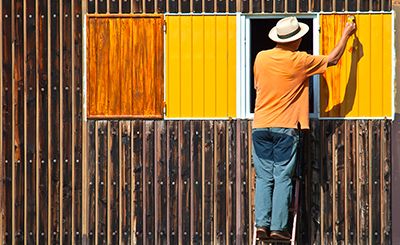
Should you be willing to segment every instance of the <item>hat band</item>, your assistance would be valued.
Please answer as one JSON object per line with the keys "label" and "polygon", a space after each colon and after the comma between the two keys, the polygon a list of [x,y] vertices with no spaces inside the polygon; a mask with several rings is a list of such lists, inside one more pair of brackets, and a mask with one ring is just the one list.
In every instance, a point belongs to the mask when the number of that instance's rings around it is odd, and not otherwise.
{"label": "hat band", "polygon": [[290,38],[294,36],[299,33],[301,29],[299,25],[298,28],[294,31],[290,33],[285,35],[281,35],[277,34],[277,36],[281,39],[285,39]]}

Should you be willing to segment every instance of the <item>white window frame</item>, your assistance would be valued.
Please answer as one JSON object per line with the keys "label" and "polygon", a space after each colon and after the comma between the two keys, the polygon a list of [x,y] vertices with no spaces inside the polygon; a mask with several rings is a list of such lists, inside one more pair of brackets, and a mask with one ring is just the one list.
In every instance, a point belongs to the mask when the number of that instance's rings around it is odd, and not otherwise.
{"label": "white window frame", "polygon": [[[294,15],[292,14],[259,14],[255,15],[249,14],[237,14],[237,75],[236,73],[237,81],[237,106],[237,118],[253,119],[255,114],[250,112],[250,90],[251,92],[250,83],[250,73],[252,70],[250,57],[251,51],[250,46],[251,42],[250,23],[250,19],[278,19]],[[313,14],[294,14],[300,20],[305,18],[309,19],[313,19],[313,55],[319,55],[320,34],[319,13]],[[319,74],[312,77],[313,81],[314,112],[310,114],[310,118],[319,118],[320,99],[319,94],[320,88],[319,84],[320,78]],[[267,37],[267,30],[266,32],[266,39]]]}

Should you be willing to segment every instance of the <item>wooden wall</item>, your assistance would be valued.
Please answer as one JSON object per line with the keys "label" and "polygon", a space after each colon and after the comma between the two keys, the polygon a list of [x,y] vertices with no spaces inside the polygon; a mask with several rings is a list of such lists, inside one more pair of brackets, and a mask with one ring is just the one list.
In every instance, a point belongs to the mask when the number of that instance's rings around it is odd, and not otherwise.
{"label": "wooden wall", "polygon": [[[248,240],[252,225],[251,206],[253,182],[251,173],[249,143],[249,121],[89,121],[86,125],[82,113],[83,104],[82,59],[82,13],[133,12],[215,12],[256,12],[313,11],[346,9],[341,1],[268,1],[230,1],[188,0],[152,1],[98,0],[94,1],[2,0],[0,10],[1,21],[0,58],[0,133],[1,160],[0,165],[0,243],[10,244],[79,243],[87,241],[128,241],[148,244],[168,241],[172,244],[194,238],[207,242]],[[391,208],[388,204],[391,196],[390,121],[315,121],[304,145],[305,166],[304,175],[302,227],[307,229],[300,232],[300,239],[322,244],[337,240],[355,244],[378,243],[389,244],[391,235]],[[347,10],[391,10],[391,1],[370,1],[348,0]]]}

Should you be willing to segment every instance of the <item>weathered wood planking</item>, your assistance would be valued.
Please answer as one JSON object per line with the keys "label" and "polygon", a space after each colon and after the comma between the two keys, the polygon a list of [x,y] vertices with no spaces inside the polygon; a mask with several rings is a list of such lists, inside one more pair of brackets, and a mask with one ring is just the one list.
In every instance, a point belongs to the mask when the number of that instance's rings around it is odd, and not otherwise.
{"label": "weathered wood planking", "polygon": [[[253,223],[253,197],[254,173],[251,162],[251,122],[246,120],[230,121],[152,121],[134,120],[132,124],[132,134],[118,135],[119,153],[116,159],[119,164],[119,181],[127,181],[123,174],[128,165],[132,166],[131,183],[136,185],[135,190],[131,190],[132,206],[131,217],[127,209],[120,210],[118,234],[123,232],[123,217],[125,212],[132,223],[132,243],[144,243],[143,234],[147,243],[162,243],[177,244],[179,236],[182,242],[197,242],[212,243],[217,239],[233,243],[242,241],[246,243],[251,242],[251,230]],[[381,214],[369,219],[369,211],[367,217],[361,217],[360,202],[353,199],[366,200],[369,207],[371,201],[368,195],[363,194],[361,188],[357,189],[356,181],[351,184],[357,173],[367,175],[367,180],[373,176],[354,165],[357,157],[358,164],[363,163],[355,150],[363,144],[374,149],[378,141],[383,149],[383,122],[373,121],[351,121],[347,122],[333,121],[312,121],[309,135],[306,135],[303,147],[301,164],[305,164],[302,175],[305,179],[301,195],[304,214],[301,220],[305,220],[298,228],[298,241],[309,243],[312,239],[316,244],[343,243],[347,240],[357,244],[357,227],[361,220],[372,222],[372,227],[389,227],[390,217],[384,219]],[[119,127],[114,121],[108,122],[96,122],[99,128],[110,128],[105,137],[107,142],[114,142],[112,128],[123,132],[126,121],[119,122]],[[96,154],[95,158],[113,158],[102,153],[101,138],[95,146],[93,141],[89,142],[89,154]],[[132,162],[126,161],[129,156],[124,157],[122,146],[131,144]],[[99,178],[103,169],[108,176],[115,176],[110,169],[111,160],[109,165],[98,166]],[[381,190],[369,190],[367,185],[366,193],[373,193],[371,198],[378,194],[381,201],[384,195]],[[123,190],[118,188],[121,202],[125,202]],[[370,229],[367,227],[365,239],[373,239],[369,234]],[[373,135],[379,136],[374,139],[368,136],[368,126]],[[113,221],[108,218],[106,226],[114,227]],[[366,134],[364,140],[362,131],[356,131],[364,126]],[[379,201],[382,211],[386,202]],[[89,131],[92,126],[94,121],[89,121]],[[383,174],[383,170],[379,170],[379,179]],[[114,198],[109,198],[109,202],[116,202]],[[132,137],[130,142],[123,137]],[[223,227],[221,236],[218,227]],[[120,243],[124,243],[126,238],[121,238]],[[112,154],[111,147],[106,154]],[[101,226],[101,219],[95,219]],[[321,228],[317,223],[321,218]],[[231,180],[235,190],[230,187]],[[318,203],[320,194],[322,203]],[[164,167],[162,158],[167,163]],[[163,190],[164,180],[167,185]],[[196,187],[196,180],[201,187]],[[102,131],[98,130],[99,138]],[[140,233],[144,228],[145,234]],[[350,192],[346,196],[343,192]],[[110,177],[109,183],[113,183]]]}
{"label": "weathered wood planking", "polygon": [[14,1],[14,9],[13,13],[15,32],[15,41],[13,49],[14,55],[14,61],[13,70],[14,74],[13,81],[14,84],[13,89],[14,96],[13,97],[13,103],[14,119],[13,123],[14,141],[14,162],[13,187],[14,198],[13,199],[13,204],[15,221],[13,227],[13,242],[20,243],[24,241],[24,197],[24,168],[26,161],[24,142],[25,138],[24,136],[25,130],[24,124],[26,119],[24,114],[25,110],[24,89],[25,91],[24,68],[24,48],[23,17],[24,13],[23,4],[23,0]]}
{"label": "weathered wood planking", "polygon": [[167,120],[167,144],[166,146],[168,155],[167,156],[167,172],[168,170],[167,179],[168,186],[167,191],[168,192],[167,199],[167,226],[167,243],[172,244],[178,244],[178,194],[179,196],[178,189],[179,185],[178,184],[179,172],[178,168],[179,160],[178,124]]}
{"label": "weathered wood planking", "polygon": [[178,230],[180,227],[179,238],[179,242],[183,244],[190,244],[190,225],[191,221],[190,210],[190,196],[191,192],[190,185],[191,178],[190,151],[191,147],[190,130],[190,121],[179,121],[179,143],[179,164],[178,162],[179,170],[179,178],[178,176],[179,184],[179,189],[180,196],[178,193],[178,212],[180,216],[178,220]]}
{"label": "weathered wood planking", "polygon": [[133,121],[132,124],[132,186],[132,220],[131,218],[132,242],[134,244],[142,244],[145,235],[144,232],[144,200],[143,185],[145,184],[143,179],[144,177],[143,140],[143,122],[139,121]]}
{"label": "weathered wood planking", "polygon": [[191,223],[190,234],[191,240],[194,244],[198,244],[202,243],[203,238],[201,234],[203,221],[202,216],[201,208],[202,204],[202,172],[203,160],[202,151],[203,147],[202,138],[202,121],[192,121],[190,126],[191,144],[190,142],[191,150],[191,157],[190,161],[191,165],[191,183],[190,181],[191,189],[191,220],[190,218]]}
{"label": "weathered wood planking", "polygon": [[36,33],[35,22],[36,18],[35,5],[35,1],[25,2],[24,19],[24,56],[25,66],[24,71],[25,91],[25,103],[26,110],[25,114],[26,118],[25,129],[25,143],[26,161],[24,174],[25,176],[25,202],[24,200],[25,212],[24,216],[25,218],[24,240],[31,244],[36,241],[36,220],[36,167],[37,163],[36,152],[36,140],[37,134],[36,129],[36,99],[37,95],[36,70]]}
{"label": "weathered wood planking", "polygon": [[[6,202],[5,200],[12,200],[13,179],[12,171],[13,167],[13,161],[14,157],[12,156],[14,143],[13,138],[13,111],[12,107],[13,103],[13,80],[12,45],[12,20],[13,12],[12,11],[11,0],[2,1],[2,17],[1,15],[2,23],[2,40],[1,42],[2,46],[1,50],[2,62],[2,75],[1,73],[2,89],[1,93],[2,99],[2,124],[2,146],[2,154],[0,171],[2,172],[3,178],[0,192],[2,196],[4,206],[2,211],[6,214],[1,216],[0,218],[3,225],[0,233],[0,239],[7,244],[11,244],[12,240],[12,208],[13,202],[11,201]],[[4,35],[5,33],[9,33],[9,35]]]}
{"label": "weathered wood planking", "polygon": [[62,192],[61,197],[61,204],[62,219],[60,232],[62,237],[62,243],[68,244],[72,243],[72,237],[74,233],[72,229],[72,187],[72,168],[73,164],[72,153],[72,86],[72,34],[71,30],[72,26],[71,1],[61,1],[60,12],[60,18],[61,26],[60,30],[61,34],[60,55],[61,59],[60,68],[61,66],[60,72],[62,72],[60,80],[60,100],[62,104],[61,109],[61,116],[60,120],[62,133],[61,147],[62,151],[61,161],[60,165],[62,166],[60,174],[62,174],[62,180],[60,183],[60,187]]}

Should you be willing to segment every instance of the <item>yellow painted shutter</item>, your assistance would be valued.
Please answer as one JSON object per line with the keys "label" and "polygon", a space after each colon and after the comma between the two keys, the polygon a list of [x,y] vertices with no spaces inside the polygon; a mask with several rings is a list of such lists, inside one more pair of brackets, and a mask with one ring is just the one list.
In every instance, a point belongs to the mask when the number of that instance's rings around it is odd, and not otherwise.
{"label": "yellow painted shutter", "polygon": [[167,27],[166,42],[166,87],[167,117],[174,118],[189,118],[236,117],[236,16],[190,16],[178,15],[176,16],[166,16]]}
{"label": "yellow painted shutter", "polygon": [[133,118],[162,118],[163,114],[164,74],[163,30],[163,15],[157,15],[116,17],[118,16],[89,15],[87,21],[87,71],[88,117],[95,118],[118,118],[122,117]]}
{"label": "yellow painted shutter", "polygon": [[[327,71],[322,77],[320,85],[320,117],[392,117],[392,47],[392,15],[389,13],[367,13],[355,15],[357,27],[357,32],[349,40],[345,51],[342,58],[336,66],[329,67]],[[340,39],[343,29],[347,20],[347,15],[341,14],[332,14],[328,15],[321,15],[320,19],[321,29],[321,43],[320,48],[321,54],[327,55],[334,47]]]}

